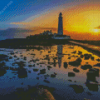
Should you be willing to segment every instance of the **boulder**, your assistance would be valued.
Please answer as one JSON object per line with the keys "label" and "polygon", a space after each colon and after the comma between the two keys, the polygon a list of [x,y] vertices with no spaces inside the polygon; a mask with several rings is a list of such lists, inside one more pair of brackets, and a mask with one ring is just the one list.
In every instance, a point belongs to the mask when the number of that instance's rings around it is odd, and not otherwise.
{"label": "boulder", "polygon": [[46,73],[46,69],[41,69],[40,72],[40,74],[45,74]]}
{"label": "boulder", "polygon": [[75,75],[76,74],[72,72],[68,72],[68,77],[74,77]]}
{"label": "boulder", "polygon": [[67,62],[64,62],[64,68],[67,68],[68,66]]}
{"label": "boulder", "polygon": [[73,70],[74,72],[78,72],[80,71],[76,68],[74,68]]}
{"label": "boulder", "polygon": [[78,57],[75,61],[69,62],[69,65],[75,66],[79,66],[80,65],[82,60],[79,58]]}
{"label": "boulder", "polygon": [[19,78],[23,78],[27,77],[27,72],[25,68],[19,68],[18,71],[18,76]]}
{"label": "boulder", "polygon": [[85,90],[84,89],[81,85],[70,85],[70,87],[72,87],[76,93],[81,93]]}
{"label": "boulder", "polygon": [[92,67],[92,66],[88,64],[80,67],[84,70],[91,69]]}

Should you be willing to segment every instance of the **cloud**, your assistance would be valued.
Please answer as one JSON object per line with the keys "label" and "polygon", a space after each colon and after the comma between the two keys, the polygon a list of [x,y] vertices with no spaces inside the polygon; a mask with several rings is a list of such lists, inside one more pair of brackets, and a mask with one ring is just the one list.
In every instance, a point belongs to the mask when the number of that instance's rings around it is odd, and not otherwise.
{"label": "cloud", "polygon": [[23,38],[27,36],[28,34],[27,33],[35,31],[33,30],[26,29],[18,28],[9,28],[5,30],[0,30],[0,40],[8,39],[15,38]]}

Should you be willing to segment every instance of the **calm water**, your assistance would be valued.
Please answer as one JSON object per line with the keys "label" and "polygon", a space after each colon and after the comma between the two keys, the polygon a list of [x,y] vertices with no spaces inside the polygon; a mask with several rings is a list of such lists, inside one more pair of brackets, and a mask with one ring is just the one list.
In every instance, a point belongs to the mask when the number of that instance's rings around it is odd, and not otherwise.
{"label": "calm water", "polygon": [[[92,84],[86,85],[87,79],[87,72],[90,70],[88,69],[83,70],[81,66],[88,65],[88,64],[92,66],[94,68],[100,69],[100,64],[97,66],[93,66],[96,65],[98,62],[99,64],[99,57],[91,53],[79,46],[74,45],[70,45],[66,44],[67,45],[63,45],[47,46],[41,48],[44,48],[40,50],[32,49],[3,49],[5,48],[0,49],[0,54],[5,54],[9,56],[11,58],[7,61],[2,61],[5,62],[5,66],[8,66],[9,68],[6,73],[2,76],[0,76],[0,94],[5,94],[13,91],[17,88],[20,87],[27,88],[28,85],[34,86],[38,84],[39,85],[43,85],[51,87],[54,87],[55,89],[53,93],[54,97],[58,100],[67,100],[84,100],[84,98],[87,98],[93,100],[100,100],[100,87],[99,85],[100,81],[100,77],[95,75],[94,80],[96,80],[95,84]],[[21,78],[20,78],[16,70],[17,67],[18,69],[20,65],[17,63],[21,61],[26,63],[24,64],[26,65],[22,65],[23,68],[26,69],[27,73],[28,74]],[[78,58],[79,58],[82,60],[79,66],[75,66],[68,63],[74,61]],[[73,87],[73,85],[77,85],[79,86],[78,89],[82,88],[84,90],[78,93],[77,93]],[[85,54],[90,54],[95,58],[91,59],[92,58],[87,59],[83,56],[84,57],[80,56]],[[39,74],[39,73],[41,69],[46,69],[46,73],[44,74]],[[75,76],[71,76],[67,74],[70,72],[72,72],[76,75]],[[64,62],[67,62],[68,65],[64,67]],[[39,69],[38,71],[34,71],[33,69]],[[76,68],[79,71],[72,70]],[[51,77],[52,73],[55,77]],[[12,68],[15,68],[15,70],[10,69]],[[50,66],[50,68],[46,67],[49,66]],[[82,54],[80,53],[78,52],[82,52]]]}

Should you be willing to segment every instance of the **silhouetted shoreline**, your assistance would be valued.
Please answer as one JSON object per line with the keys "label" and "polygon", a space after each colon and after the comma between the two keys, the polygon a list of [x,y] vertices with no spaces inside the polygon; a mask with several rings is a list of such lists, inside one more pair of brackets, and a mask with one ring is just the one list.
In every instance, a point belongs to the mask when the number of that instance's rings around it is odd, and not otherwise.
{"label": "silhouetted shoreline", "polygon": [[16,49],[14,48],[21,49],[30,48],[34,48],[35,45],[39,45],[46,46],[50,45],[51,47],[51,45],[64,44],[69,43],[69,40],[67,39],[62,40],[48,39],[23,39],[25,38],[21,39],[16,39],[18,38],[14,39],[8,39],[0,41],[0,48],[11,48]]}

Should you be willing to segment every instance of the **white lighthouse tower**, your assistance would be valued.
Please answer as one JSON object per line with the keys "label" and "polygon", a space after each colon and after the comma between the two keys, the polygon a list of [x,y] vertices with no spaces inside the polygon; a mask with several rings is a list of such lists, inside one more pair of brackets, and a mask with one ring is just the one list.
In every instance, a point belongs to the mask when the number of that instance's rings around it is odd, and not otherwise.
{"label": "white lighthouse tower", "polygon": [[63,22],[62,13],[60,13],[58,19],[58,35],[63,35]]}

